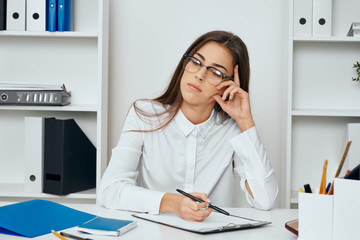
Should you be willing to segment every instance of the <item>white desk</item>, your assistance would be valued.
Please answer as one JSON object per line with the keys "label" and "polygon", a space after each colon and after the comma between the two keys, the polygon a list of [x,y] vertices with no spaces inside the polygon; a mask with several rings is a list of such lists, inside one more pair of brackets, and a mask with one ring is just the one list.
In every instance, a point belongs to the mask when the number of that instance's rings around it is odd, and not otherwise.
{"label": "white desk", "polygon": [[[65,231],[80,236],[87,237],[96,240],[139,240],[143,239],[160,240],[195,240],[204,239],[208,240],[215,239],[240,240],[238,239],[254,240],[263,239],[286,240],[296,239],[298,238],[284,227],[285,222],[298,218],[298,211],[291,209],[276,209],[269,211],[260,211],[255,209],[245,208],[231,208],[227,209],[230,213],[241,216],[260,220],[271,221],[272,224],[263,227],[252,229],[237,231],[204,235],[188,232],[139,219],[131,217],[131,213],[122,211],[114,211],[103,208],[99,206],[88,204],[64,204],[67,206],[86,212],[104,217],[126,219],[134,219],[138,221],[138,226],[134,229],[118,237],[106,237],[82,234],[72,228]],[[32,239],[37,240],[60,240],[52,234],[48,234]],[[13,240],[28,239],[30,238],[17,237],[9,235],[4,235],[0,234],[0,240]],[[0,206],[10,204],[0,202]]]}

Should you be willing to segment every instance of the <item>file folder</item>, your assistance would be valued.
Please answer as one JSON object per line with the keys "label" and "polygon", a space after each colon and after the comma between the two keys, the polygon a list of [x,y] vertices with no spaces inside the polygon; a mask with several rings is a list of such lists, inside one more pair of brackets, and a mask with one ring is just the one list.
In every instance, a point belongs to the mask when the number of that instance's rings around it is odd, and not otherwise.
{"label": "file folder", "polygon": [[46,193],[60,195],[64,195],[93,188],[96,186],[96,149],[75,121],[74,119],[65,119],[45,118],[45,125],[44,150],[44,187],[43,192]]}
{"label": "file folder", "polygon": [[6,30],[6,6],[7,0],[0,0],[0,30]]}
{"label": "file folder", "polygon": [[72,4],[73,4],[72,0],[58,0],[58,31],[72,31],[72,23],[73,19],[72,14],[72,8],[73,8]]}
{"label": "file folder", "polygon": [[42,200],[32,200],[0,207],[0,234],[5,234],[18,236],[31,238],[40,236],[46,234],[51,233],[52,230],[58,231],[76,226],[92,219],[97,216],[79,211],[50,201]]}
{"label": "file folder", "polygon": [[293,21],[294,31],[294,36],[311,36],[312,34],[312,22],[313,18],[312,14],[313,8],[313,0],[294,0],[294,17]]}
{"label": "file folder", "polygon": [[9,0],[7,1],[6,22],[6,29],[9,30],[20,31],[24,31],[26,26],[25,24],[26,18],[26,1],[24,0]]}
{"label": "file folder", "polygon": [[26,11],[26,17],[27,15],[26,22],[26,30],[31,31],[45,31],[46,25],[46,14],[45,1],[43,0],[27,0],[26,3],[27,6]]}
{"label": "file folder", "polygon": [[332,18],[332,0],[313,0],[313,36],[331,36]]}
{"label": "file folder", "polygon": [[52,32],[58,31],[57,30],[57,17],[58,19],[57,12],[57,0],[46,0],[46,30]]}
{"label": "file folder", "polygon": [[25,191],[27,192],[42,193],[43,188],[43,150],[44,118],[40,117],[25,117]]}
{"label": "file folder", "polygon": [[137,226],[137,222],[132,220],[124,220],[108,218],[101,217],[97,217],[93,219],[76,227],[77,230],[81,232],[95,235],[112,236],[116,237],[121,235],[129,231]]}

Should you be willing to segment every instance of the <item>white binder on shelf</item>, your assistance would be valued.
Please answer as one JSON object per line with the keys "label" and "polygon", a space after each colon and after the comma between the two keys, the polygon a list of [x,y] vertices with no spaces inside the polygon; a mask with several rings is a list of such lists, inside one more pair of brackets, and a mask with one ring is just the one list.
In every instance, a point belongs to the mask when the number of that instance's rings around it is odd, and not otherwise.
{"label": "white binder on shelf", "polygon": [[296,36],[311,36],[312,34],[313,18],[313,0],[294,0],[294,7],[293,11],[294,11],[293,27],[294,31],[293,35]]}
{"label": "white binder on shelf", "polygon": [[27,14],[26,21],[26,30],[31,31],[45,31],[46,25],[46,9],[45,4],[46,6],[46,1],[42,0],[27,0],[26,3],[26,16]]}
{"label": "white binder on shelf", "polygon": [[15,31],[24,31],[26,28],[26,0],[8,0],[7,2],[6,25],[6,29],[10,31],[14,30]]}
{"label": "white binder on shelf", "polygon": [[25,192],[42,193],[43,191],[43,169],[44,135],[44,118],[40,117],[25,117]]}
{"label": "white binder on shelf", "polygon": [[332,0],[313,0],[313,36],[331,36],[332,22]]}

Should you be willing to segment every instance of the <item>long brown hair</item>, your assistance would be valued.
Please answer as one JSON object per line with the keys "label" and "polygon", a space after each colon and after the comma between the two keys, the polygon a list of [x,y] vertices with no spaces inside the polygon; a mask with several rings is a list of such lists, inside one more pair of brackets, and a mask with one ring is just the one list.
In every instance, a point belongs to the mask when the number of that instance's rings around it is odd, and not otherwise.
{"label": "long brown hair", "polygon": [[[193,56],[205,43],[213,41],[228,48],[232,54],[233,57],[234,67],[238,64],[239,70],[240,87],[245,91],[249,93],[250,69],[249,58],[247,48],[243,41],[236,35],[230,32],[224,31],[212,31],[202,35],[194,41],[186,51],[185,54]],[[136,113],[140,119],[144,120],[148,117],[157,117],[167,113],[169,114],[165,121],[161,123],[158,127],[152,130],[144,131],[147,132],[151,132],[159,130],[167,126],[172,121],[179,110],[183,99],[180,89],[180,82],[184,71],[183,66],[184,58],[182,57],[175,70],[168,86],[164,93],[160,96],[154,99],[140,99],[143,100],[153,101],[159,103],[166,107],[164,112],[152,114],[146,112],[138,107],[135,100],[133,104]],[[213,108],[220,114],[223,122],[230,117],[222,110],[222,109],[217,102]]]}

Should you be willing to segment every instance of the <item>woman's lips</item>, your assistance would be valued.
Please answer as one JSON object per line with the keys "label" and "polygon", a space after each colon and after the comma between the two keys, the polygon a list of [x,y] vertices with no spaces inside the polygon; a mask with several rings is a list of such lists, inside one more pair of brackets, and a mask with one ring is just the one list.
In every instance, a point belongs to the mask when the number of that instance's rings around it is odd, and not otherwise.
{"label": "woman's lips", "polygon": [[188,86],[190,90],[197,92],[201,92],[201,89],[197,86],[193,84],[189,83]]}

